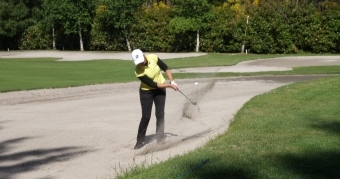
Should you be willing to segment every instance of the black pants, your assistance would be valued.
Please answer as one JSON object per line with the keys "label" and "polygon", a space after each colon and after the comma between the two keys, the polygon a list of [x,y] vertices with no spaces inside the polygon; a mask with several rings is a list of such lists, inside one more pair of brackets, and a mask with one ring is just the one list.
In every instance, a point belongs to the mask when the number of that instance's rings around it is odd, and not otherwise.
{"label": "black pants", "polygon": [[156,138],[157,140],[161,140],[163,138],[164,134],[164,112],[166,96],[166,89],[164,88],[165,89],[145,90],[139,90],[140,96],[140,102],[142,110],[142,117],[139,126],[137,137],[137,141],[140,142],[144,142],[145,140],[145,136],[147,129],[151,117],[152,107],[154,102],[155,106],[156,124]]}

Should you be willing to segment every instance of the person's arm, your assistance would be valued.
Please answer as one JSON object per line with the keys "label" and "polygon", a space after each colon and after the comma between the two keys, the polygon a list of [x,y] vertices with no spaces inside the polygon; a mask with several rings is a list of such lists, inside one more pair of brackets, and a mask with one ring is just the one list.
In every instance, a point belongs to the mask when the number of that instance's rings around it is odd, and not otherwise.
{"label": "person's arm", "polygon": [[167,65],[160,59],[158,57],[158,61],[157,64],[165,73],[170,81],[170,84],[173,84],[177,86],[178,85],[174,82],[171,71],[169,70]]}
{"label": "person's arm", "polygon": [[141,79],[140,80],[149,86],[155,88],[165,88],[170,87],[175,90],[177,90],[177,86],[173,84],[166,84],[156,83],[150,78],[146,76],[142,76],[137,78]]}
{"label": "person's arm", "polygon": [[164,72],[168,70],[168,66],[159,58],[158,59],[157,64],[161,69],[161,70],[165,71]]}
{"label": "person's arm", "polygon": [[178,89],[177,85],[173,84],[164,83],[164,84],[159,83],[157,84],[158,88],[165,88],[170,87],[176,91],[178,90]]}
{"label": "person's arm", "polygon": [[165,71],[165,73],[170,81],[171,83],[173,80],[173,79],[171,71],[169,69]]}
{"label": "person's arm", "polygon": [[157,83],[152,80],[152,79],[147,76],[143,75],[145,76],[138,77],[141,81],[149,86],[154,88],[158,88]]}

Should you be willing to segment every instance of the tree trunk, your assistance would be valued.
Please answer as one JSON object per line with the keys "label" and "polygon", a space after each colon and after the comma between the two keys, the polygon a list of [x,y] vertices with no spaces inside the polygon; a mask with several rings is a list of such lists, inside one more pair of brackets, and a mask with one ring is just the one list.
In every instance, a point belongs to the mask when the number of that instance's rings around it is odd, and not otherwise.
{"label": "tree trunk", "polygon": [[197,39],[196,48],[196,52],[199,52],[199,30],[197,30]]}
{"label": "tree trunk", "polygon": [[130,43],[128,38],[126,36],[126,40],[127,46],[129,51],[131,51],[131,48]]}
{"label": "tree trunk", "polygon": [[53,50],[56,50],[55,37],[54,31],[54,27],[52,27],[52,31],[53,43]]}
{"label": "tree trunk", "polygon": [[81,29],[79,29],[80,45],[80,51],[84,51],[83,44],[82,36]]}
{"label": "tree trunk", "polygon": [[124,33],[127,45],[129,51],[131,51],[131,48],[130,43],[128,37],[128,35],[126,34],[128,34],[125,29],[126,26],[124,24],[123,28],[124,26]]}

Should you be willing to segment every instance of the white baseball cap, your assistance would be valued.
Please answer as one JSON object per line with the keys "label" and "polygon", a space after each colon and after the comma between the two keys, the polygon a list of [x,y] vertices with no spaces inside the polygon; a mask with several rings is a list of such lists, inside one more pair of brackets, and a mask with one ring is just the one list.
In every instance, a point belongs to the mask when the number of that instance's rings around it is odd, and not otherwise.
{"label": "white baseball cap", "polygon": [[143,53],[140,49],[136,49],[132,51],[132,58],[134,61],[135,65],[139,65],[137,64],[144,62],[144,57]]}

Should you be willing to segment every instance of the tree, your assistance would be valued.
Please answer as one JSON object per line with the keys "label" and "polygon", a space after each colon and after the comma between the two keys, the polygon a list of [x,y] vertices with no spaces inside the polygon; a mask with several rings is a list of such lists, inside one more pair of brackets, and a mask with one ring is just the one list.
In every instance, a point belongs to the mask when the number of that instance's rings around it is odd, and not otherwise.
{"label": "tree", "polygon": [[0,49],[8,49],[6,48],[14,49],[18,49],[18,44],[20,44],[20,40],[23,32],[29,27],[37,22],[37,18],[39,17],[39,12],[37,7],[39,7],[40,0],[12,0],[10,1],[0,0],[0,19],[1,17],[0,26]]}
{"label": "tree", "polygon": [[202,36],[201,44],[202,43],[201,49],[206,52],[239,52],[242,34],[242,29],[236,25],[240,21],[237,17],[239,16],[239,12],[233,8],[234,6],[224,2],[221,6],[214,6],[211,11],[212,18],[211,18],[210,22],[207,27],[206,32]]}
{"label": "tree", "polygon": [[[65,30],[65,34],[79,34],[79,38],[80,50],[82,51],[84,50],[83,43],[83,32],[87,32],[91,26],[94,9],[94,5],[92,0],[45,0],[43,6],[45,14],[45,18],[44,21],[48,28],[52,28],[53,36],[54,37],[54,28],[56,26],[62,26]],[[53,46],[55,49],[55,43]],[[54,42],[54,38],[53,39],[53,43]]]}
{"label": "tree", "polygon": [[80,50],[82,51],[84,50],[83,43],[83,37],[82,33],[85,32],[89,31],[90,26],[91,26],[94,9],[94,7],[92,3],[92,0],[70,0],[69,3],[66,20],[65,25],[66,34],[70,34],[77,33],[79,34],[80,46]]}
{"label": "tree", "polygon": [[66,9],[67,9],[67,1],[59,0],[44,0],[42,6],[44,14],[43,24],[45,25],[48,30],[51,30],[52,34],[53,47],[54,51],[56,49],[55,34],[55,28],[58,27],[58,29],[61,29],[65,20],[65,16],[67,16],[63,10]]}
{"label": "tree", "polygon": [[190,31],[196,31],[196,52],[200,51],[199,50],[200,37],[200,30],[204,29],[207,23],[207,17],[211,7],[207,0],[177,0],[173,7],[175,12],[177,16],[170,21],[170,25],[175,33],[184,33]]}
{"label": "tree", "polygon": [[158,3],[162,3],[169,6],[171,6],[172,5],[174,0],[146,0],[145,5],[147,7],[151,7],[155,4],[154,3],[160,4]]}
{"label": "tree", "polygon": [[141,17],[138,23],[134,24],[132,27],[132,32],[130,33],[131,43],[134,48],[139,48],[145,51],[172,52],[174,45],[174,34],[170,33],[169,23],[172,17],[171,14],[171,7],[161,2],[158,3],[154,3],[153,6],[144,8],[143,8],[141,12],[137,15]]}
{"label": "tree", "polygon": [[130,52],[131,50],[129,39],[129,35],[131,27],[134,23],[137,23],[135,17],[134,19],[134,14],[139,11],[140,8],[142,4],[142,1],[138,0],[131,0],[127,1],[123,0],[114,0],[116,1],[108,0],[102,0],[101,3],[104,7],[103,11],[101,13],[97,14],[97,19],[98,17],[101,23],[102,23],[103,29],[110,30],[114,29],[115,30],[116,30],[124,36],[126,41],[127,47],[127,48]]}
{"label": "tree", "polygon": [[22,36],[23,36],[20,44],[19,49],[24,50],[28,50],[45,49],[49,49],[48,40],[48,35],[44,33],[43,28],[41,28],[41,24],[37,24],[35,25],[30,27],[26,29]]}

